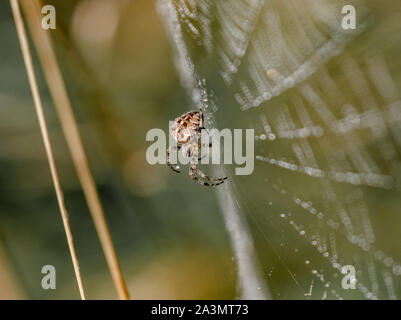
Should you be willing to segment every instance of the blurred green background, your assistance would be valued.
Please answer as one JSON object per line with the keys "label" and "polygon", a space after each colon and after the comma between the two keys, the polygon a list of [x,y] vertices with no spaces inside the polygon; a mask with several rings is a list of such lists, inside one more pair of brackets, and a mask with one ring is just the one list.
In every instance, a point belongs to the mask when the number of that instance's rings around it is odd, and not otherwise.
{"label": "blurred green background", "polygon": [[[93,171],[112,236],[132,298],[233,298],[235,294],[235,279],[234,264],[213,191],[195,184],[185,175],[177,176],[166,166],[151,166],[146,162],[145,153],[150,143],[145,141],[146,132],[152,128],[168,129],[168,122],[188,109],[172,60],[171,49],[161,21],[152,1],[90,1],[50,1],[57,9],[57,29],[53,32],[58,56],[69,91],[91,167]],[[1,134],[0,153],[0,238],[1,255],[0,298],[69,299],[79,298],[66,241],[24,67],[8,0],[0,4],[0,33],[3,40],[0,51],[0,130]],[[35,64],[59,172],[74,236],[88,298],[116,298],[116,294],[80,187],[39,64],[35,59]],[[41,267],[47,264],[55,265],[57,272],[57,290],[44,291],[41,286]]]}
{"label": "blurred green background", "polygon": [[[173,44],[152,0],[56,0],[42,2],[53,4],[57,11],[57,29],[52,32],[58,59],[60,63],[123,272],[133,299],[230,299],[238,297],[236,264],[215,191],[192,182],[187,174],[175,175],[167,166],[147,164],[145,154],[149,142],[145,141],[146,132],[153,128],[168,129],[168,121],[194,107],[182,85],[174,65]],[[401,292],[400,240],[401,224],[399,187],[401,154],[396,139],[401,124],[397,116],[384,135],[377,139],[365,128],[339,135],[330,132],[316,112],[311,111],[313,123],[324,128],[325,135],[307,139],[321,170],[344,169],[354,155],[360,163],[371,160],[378,166],[367,169],[392,177],[396,183],[391,190],[314,177],[256,160],[254,175],[230,177],[236,201],[248,221],[260,264],[262,275],[275,299],[383,298],[398,298]],[[60,217],[8,0],[0,2],[0,163],[0,298],[53,299],[79,299],[78,291]],[[345,117],[344,104],[352,103],[360,114],[368,113],[370,107],[358,100],[367,92],[353,88],[359,77],[365,80],[382,113],[389,102],[382,98],[379,85],[385,76],[378,73],[375,81],[366,58],[377,48],[396,85],[401,88],[400,1],[349,1],[361,9],[360,22],[367,22],[367,28],[328,62],[314,61],[317,71],[303,82],[325,98],[329,110],[339,119]],[[280,138],[280,125],[288,125],[291,118],[297,128],[303,127],[296,110],[296,100],[305,87],[298,83],[260,106],[243,112],[234,96],[243,83],[249,83],[249,61],[245,55],[235,83],[229,86],[222,80],[217,50],[208,55],[198,39],[194,39],[181,16],[184,41],[198,77],[205,80],[205,87],[218,108],[213,114],[218,128],[255,128],[255,154],[299,164],[295,155],[296,143],[307,150],[302,139]],[[88,299],[116,299],[116,295],[40,66],[32,49],[54,151],[72,227]],[[355,265],[360,286],[357,290],[341,289],[341,273],[334,267],[337,262],[342,265]],[[272,9],[280,17],[286,39],[291,42],[292,23],[286,2],[272,0]],[[46,291],[41,288],[42,265],[53,264],[57,271],[57,289]],[[391,162],[382,157],[380,146],[388,143],[398,146]],[[278,139],[271,141],[264,139],[263,116],[267,118]],[[343,211],[348,212],[355,227],[352,233],[340,222]],[[340,7],[348,1],[315,1],[322,8],[329,4],[340,14]],[[328,39],[331,30],[321,21],[315,24]],[[214,45],[221,49],[225,41],[213,32]],[[366,250],[364,239],[374,234],[375,239]],[[303,96],[301,100],[309,110],[313,109],[313,103]],[[312,7],[311,1],[304,0],[295,6]],[[364,173],[354,164],[347,171]],[[212,30],[219,30],[219,21],[213,21]],[[313,207],[325,218],[310,213]],[[226,168],[233,174],[234,165]],[[380,126],[373,121],[373,130]]]}

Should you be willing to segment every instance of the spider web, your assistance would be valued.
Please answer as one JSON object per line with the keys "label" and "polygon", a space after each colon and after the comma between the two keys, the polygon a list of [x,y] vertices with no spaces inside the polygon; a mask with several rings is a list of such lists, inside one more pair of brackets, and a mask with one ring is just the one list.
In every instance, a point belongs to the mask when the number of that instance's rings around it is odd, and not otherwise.
{"label": "spider web", "polygon": [[[218,192],[227,223],[244,212],[250,225],[239,219],[235,225],[243,232],[241,237],[231,236],[238,265],[240,288],[247,292],[243,297],[269,298],[268,290],[274,298],[345,299],[349,298],[396,299],[400,296],[401,259],[397,245],[399,241],[400,170],[401,120],[400,65],[393,62],[401,50],[396,44],[398,11],[394,10],[395,2],[379,8],[369,1],[289,0],[230,0],[222,1],[200,0],[160,0],[158,5],[171,38],[182,85],[187,89],[192,103],[205,109],[210,127],[255,128],[255,172],[248,178],[232,176],[233,184]],[[341,7],[346,4],[355,5],[357,16],[357,29],[345,31],[341,26]],[[352,265],[356,271],[356,290],[344,289],[341,285],[344,265]],[[244,267],[242,259],[250,262]],[[270,290],[262,286],[266,282]]]}

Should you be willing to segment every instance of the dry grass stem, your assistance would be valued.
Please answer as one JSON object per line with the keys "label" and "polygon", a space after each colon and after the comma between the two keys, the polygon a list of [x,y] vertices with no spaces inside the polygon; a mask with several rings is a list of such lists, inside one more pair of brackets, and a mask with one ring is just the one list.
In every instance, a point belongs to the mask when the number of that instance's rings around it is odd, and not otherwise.
{"label": "dry grass stem", "polygon": [[28,41],[18,2],[17,0],[10,0],[11,7],[15,22],[18,36],[27,73],[30,86],[38,119],[48,161],[53,182],[57,197],[57,199],[60,210],[65,231],[72,260],[75,274],[79,289],[80,294],[82,299],[85,300],[85,295],[79,268],[79,264],[76,253],[72,234],[69,222],[68,213],[65,206],[63,192],[60,183],[56,167],[48,132],[42,104],[39,92]]}
{"label": "dry grass stem", "polygon": [[38,1],[29,1],[21,1],[23,6],[33,39],[44,73],[50,92],[59,116],[63,132],[80,182],[99,237],[112,278],[120,299],[129,299],[129,294],[120,267],[107,224],[105,219],[103,210],[93,177],[88,162],[81,139],[70,101],[50,38],[50,31],[43,30],[41,26],[41,9]]}

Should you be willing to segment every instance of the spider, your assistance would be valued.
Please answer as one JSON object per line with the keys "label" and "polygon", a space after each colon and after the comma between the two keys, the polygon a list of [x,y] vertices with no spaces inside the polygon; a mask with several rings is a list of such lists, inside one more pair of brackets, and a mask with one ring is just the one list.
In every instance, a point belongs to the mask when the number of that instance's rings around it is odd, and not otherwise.
{"label": "spider", "polygon": [[170,153],[174,150],[178,151],[182,148],[182,154],[190,159],[189,174],[192,180],[193,180],[204,186],[217,186],[223,183],[228,177],[220,178],[211,178],[204,174],[201,170],[197,168],[197,162],[202,159],[199,156],[201,147],[211,147],[211,144],[200,144],[201,130],[204,129],[204,116],[202,110],[198,111],[190,111],[175,119],[174,123],[171,128],[173,137],[177,142],[177,146],[170,146],[167,150],[167,164],[174,172],[181,173],[178,169],[172,166],[170,162]]}

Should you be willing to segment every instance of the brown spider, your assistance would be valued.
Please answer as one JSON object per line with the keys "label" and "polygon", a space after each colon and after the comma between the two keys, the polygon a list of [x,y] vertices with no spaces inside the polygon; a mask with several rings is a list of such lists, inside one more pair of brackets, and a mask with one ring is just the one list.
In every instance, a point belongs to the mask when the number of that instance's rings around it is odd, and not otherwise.
{"label": "brown spider", "polygon": [[[189,174],[192,180],[196,181],[202,185],[209,186],[216,186],[222,184],[228,177],[220,178],[211,178],[204,174],[201,170],[197,168],[197,162],[202,159],[199,156],[201,147],[211,147],[211,144],[204,145],[200,144],[201,130],[204,129],[204,116],[202,110],[198,111],[191,111],[175,119],[175,121],[171,129],[173,137],[177,142],[177,146],[170,146],[167,150],[167,164],[174,172],[181,173],[178,169],[172,166],[170,162],[170,153],[174,150],[179,150],[182,148],[182,154],[190,159],[190,163]],[[209,182],[202,181],[201,178]],[[198,178],[195,174],[199,176]]]}

